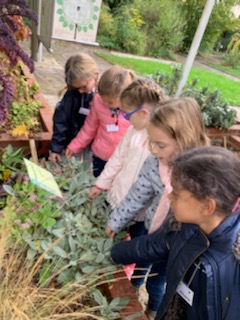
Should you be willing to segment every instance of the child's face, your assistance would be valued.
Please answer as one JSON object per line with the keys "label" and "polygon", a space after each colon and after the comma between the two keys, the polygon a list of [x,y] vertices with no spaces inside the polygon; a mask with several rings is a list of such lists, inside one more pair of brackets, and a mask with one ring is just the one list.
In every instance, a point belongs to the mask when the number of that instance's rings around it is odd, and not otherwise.
{"label": "child's face", "polygon": [[145,128],[146,128],[149,123],[150,113],[149,115],[149,110],[148,110],[143,106],[139,108],[132,109],[123,105],[121,107],[122,110],[125,114],[125,118],[130,121],[130,122],[136,130],[141,130]]}
{"label": "child's face", "polygon": [[92,78],[88,80],[79,80],[71,81],[70,89],[71,88],[73,90],[77,90],[81,93],[85,93],[87,94],[91,92],[94,88],[96,84],[96,82],[95,78]]}
{"label": "child's face", "polygon": [[148,131],[149,143],[149,149],[152,154],[159,158],[159,159],[163,164],[168,165],[171,160],[172,160],[180,153],[180,149],[178,145],[177,141],[170,136],[162,129],[158,127],[157,127],[150,123],[147,130]]}
{"label": "child's face", "polygon": [[120,107],[120,101],[118,97],[109,95],[101,95],[101,97],[103,101],[107,108],[108,107],[110,109],[115,109]]}
{"label": "child's face", "polygon": [[176,182],[172,179],[171,183],[173,188],[172,192],[168,195],[170,202],[171,207],[177,220],[184,223],[192,223],[200,225],[203,223],[204,219],[204,209],[205,211],[204,201],[200,201],[194,197],[192,193],[185,189],[178,183]]}

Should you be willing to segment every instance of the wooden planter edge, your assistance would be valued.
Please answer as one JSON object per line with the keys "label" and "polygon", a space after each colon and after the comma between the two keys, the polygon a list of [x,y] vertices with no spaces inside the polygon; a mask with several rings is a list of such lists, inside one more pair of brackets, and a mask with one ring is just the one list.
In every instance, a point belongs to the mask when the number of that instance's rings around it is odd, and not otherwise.
{"label": "wooden planter edge", "polygon": [[139,301],[135,291],[131,283],[127,278],[125,273],[123,269],[119,269],[119,272],[115,273],[114,276],[114,281],[108,284],[105,284],[102,288],[104,294],[108,297],[112,299],[119,297],[122,298],[129,298],[129,301],[127,305],[122,309],[119,312],[121,319],[124,319],[128,317],[131,317],[131,319],[146,320],[148,319],[144,312],[143,308]]}

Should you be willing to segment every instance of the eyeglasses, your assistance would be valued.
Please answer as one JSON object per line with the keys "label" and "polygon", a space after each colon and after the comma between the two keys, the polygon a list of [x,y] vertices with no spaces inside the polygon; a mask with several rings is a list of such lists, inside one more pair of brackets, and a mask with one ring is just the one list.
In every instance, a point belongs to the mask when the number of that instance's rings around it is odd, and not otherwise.
{"label": "eyeglasses", "polygon": [[125,113],[123,110],[122,113],[123,117],[127,120],[129,120],[132,114],[136,113],[137,112],[143,108],[145,106],[140,106],[140,107],[129,113]]}

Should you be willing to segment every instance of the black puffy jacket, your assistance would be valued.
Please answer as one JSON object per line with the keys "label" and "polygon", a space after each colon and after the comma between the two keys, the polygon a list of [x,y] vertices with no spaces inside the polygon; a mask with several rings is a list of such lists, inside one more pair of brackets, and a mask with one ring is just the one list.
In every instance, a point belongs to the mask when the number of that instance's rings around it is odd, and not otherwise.
{"label": "black puffy jacket", "polygon": [[86,94],[82,94],[75,90],[70,90],[72,91],[67,91],[61,101],[59,101],[56,107],[53,118],[53,134],[50,145],[50,151],[60,154],[77,134],[84,123],[86,115],[80,112],[80,108],[90,109],[93,98],[93,93]]}

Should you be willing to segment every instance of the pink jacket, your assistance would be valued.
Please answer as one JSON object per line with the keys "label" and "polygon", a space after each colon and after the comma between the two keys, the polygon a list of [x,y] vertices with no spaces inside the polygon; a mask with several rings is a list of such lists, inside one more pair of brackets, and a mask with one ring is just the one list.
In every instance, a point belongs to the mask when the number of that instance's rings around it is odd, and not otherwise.
{"label": "pink jacket", "polygon": [[118,126],[116,126],[116,115],[112,116],[111,110],[105,106],[101,97],[99,94],[96,94],[94,98],[92,106],[83,126],[77,135],[70,143],[67,147],[74,153],[79,153],[92,142],[91,148],[94,155],[105,161],[106,161],[110,158],[118,144],[123,137],[126,131],[131,124],[123,116],[121,110],[119,111],[118,122]]}
{"label": "pink jacket", "polygon": [[122,199],[127,195],[128,191],[137,178],[140,170],[143,164],[146,159],[150,154],[148,147],[147,137],[148,137],[146,129],[138,130],[137,131],[132,125],[126,132],[123,138],[115,150],[113,154],[105,166],[103,171],[97,179],[95,185],[99,188],[104,190],[108,190],[107,199],[113,208],[119,205]]}

